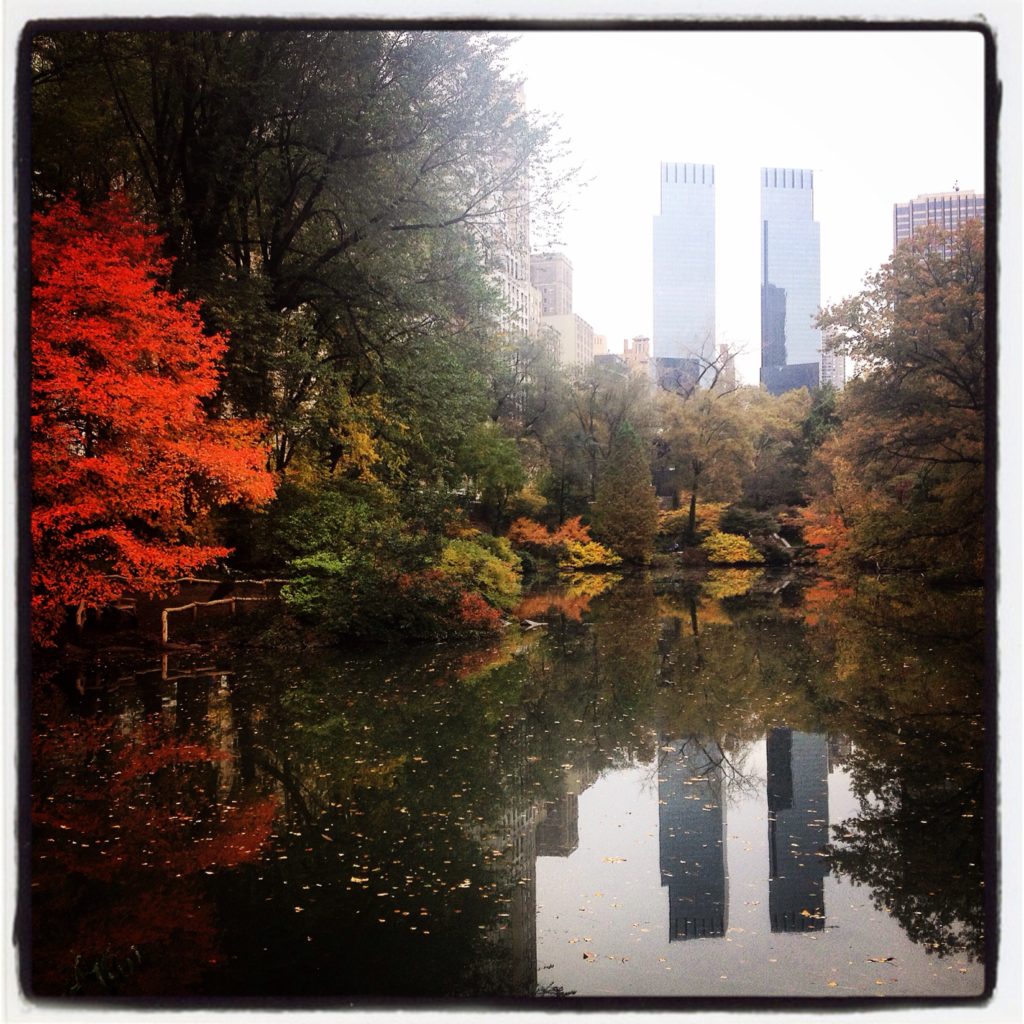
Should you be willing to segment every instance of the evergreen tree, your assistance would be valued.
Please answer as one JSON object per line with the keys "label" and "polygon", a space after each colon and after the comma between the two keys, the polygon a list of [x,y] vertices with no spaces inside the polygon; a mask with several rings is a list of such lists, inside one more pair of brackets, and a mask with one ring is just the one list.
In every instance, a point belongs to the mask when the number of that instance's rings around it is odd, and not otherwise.
{"label": "evergreen tree", "polygon": [[595,533],[627,561],[647,562],[652,554],[657,527],[658,505],[652,482],[648,455],[641,439],[628,421],[622,424],[613,439],[610,454],[599,483],[593,509],[593,522]]}

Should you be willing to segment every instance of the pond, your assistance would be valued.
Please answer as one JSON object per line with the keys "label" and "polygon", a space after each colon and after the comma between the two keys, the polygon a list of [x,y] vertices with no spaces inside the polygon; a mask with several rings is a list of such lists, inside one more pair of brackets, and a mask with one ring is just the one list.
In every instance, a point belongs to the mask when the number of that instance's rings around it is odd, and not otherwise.
{"label": "pond", "polygon": [[528,594],[516,617],[538,623],[488,644],[322,650],[279,641],[269,646],[198,642],[160,657],[124,650],[37,666],[32,703],[31,991],[56,998],[335,999],[489,997],[976,997],[985,989],[982,594],[940,595],[913,584],[866,581],[852,590],[827,581],[736,570],[694,579],[583,577]]}

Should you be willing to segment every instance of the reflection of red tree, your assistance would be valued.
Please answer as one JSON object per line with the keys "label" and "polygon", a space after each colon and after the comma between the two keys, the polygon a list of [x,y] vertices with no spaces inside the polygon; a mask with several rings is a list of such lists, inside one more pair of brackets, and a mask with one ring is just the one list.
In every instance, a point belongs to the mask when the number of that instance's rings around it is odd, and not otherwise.
{"label": "reflection of red tree", "polygon": [[278,804],[275,797],[220,804],[205,785],[210,766],[230,756],[200,743],[170,736],[152,720],[125,734],[111,722],[77,721],[40,733],[33,743],[33,981],[36,994],[65,995],[77,981],[84,992],[156,995],[194,992],[204,972],[219,960],[213,907],[205,900],[200,872],[256,860],[269,836]]}
{"label": "reflection of red tree", "polygon": [[807,625],[816,626],[827,616],[834,602],[850,595],[852,591],[850,587],[838,585],[834,580],[825,577],[819,577],[803,591],[803,618]]}
{"label": "reflection of red tree", "polygon": [[515,612],[522,619],[537,619],[553,613],[562,615],[572,621],[579,622],[589,609],[592,595],[581,593],[551,591],[529,596],[524,599]]}

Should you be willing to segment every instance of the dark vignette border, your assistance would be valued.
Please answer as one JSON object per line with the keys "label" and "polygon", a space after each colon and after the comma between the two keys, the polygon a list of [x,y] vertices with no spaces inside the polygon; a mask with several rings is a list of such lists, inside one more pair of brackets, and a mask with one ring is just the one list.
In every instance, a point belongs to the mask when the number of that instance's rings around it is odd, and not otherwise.
{"label": "dark vignette border", "polygon": [[82,1009],[313,1010],[317,1009],[422,1010],[490,1008],[507,1011],[640,1011],[729,1010],[749,1013],[896,1010],[915,1007],[985,1006],[992,998],[998,977],[1000,864],[999,860],[998,707],[999,695],[997,609],[1000,582],[997,525],[998,402],[997,341],[998,297],[999,130],[1002,96],[995,32],[983,19],[958,21],[912,20],[872,21],[855,18],[716,20],[648,17],[571,20],[460,18],[123,18],[37,20],[26,23],[18,43],[15,95],[16,327],[16,510],[17,790],[15,830],[18,889],[13,938],[18,954],[18,979],[23,997],[41,1008],[69,1007],[69,1001],[33,997],[28,952],[31,948],[30,704],[33,669],[30,629],[31,579],[31,466],[29,433],[31,358],[30,326],[31,122],[31,55],[34,36],[55,31],[173,31],[245,28],[266,30],[387,28],[506,32],[549,31],[787,31],[975,32],[983,36],[985,89],[986,299],[985,348],[985,695],[985,989],[979,997],[915,997],[827,999],[816,997],[655,997],[611,998],[577,997],[557,1003],[535,999],[483,998],[460,1001],[424,998],[416,1001],[343,997],[330,999],[160,997],[81,1000]]}

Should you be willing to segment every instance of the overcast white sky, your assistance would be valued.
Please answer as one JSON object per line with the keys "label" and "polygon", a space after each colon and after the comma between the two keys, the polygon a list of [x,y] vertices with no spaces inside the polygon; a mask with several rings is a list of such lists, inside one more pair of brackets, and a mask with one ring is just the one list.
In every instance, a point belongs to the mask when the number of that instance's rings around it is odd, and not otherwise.
{"label": "overcast white sky", "polygon": [[[884,263],[892,249],[892,203],[954,187],[984,192],[984,42],[977,32],[878,31],[788,32],[753,31],[522,32],[510,54],[510,71],[525,78],[527,106],[557,116],[584,179],[590,181],[565,219],[561,239],[574,268],[574,309],[618,350],[623,338],[652,332],[652,217],[658,212],[660,161],[711,163],[716,167],[717,261],[717,331],[719,340],[747,348],[737,363],[743,380],[756,383],[760,357],[759,169],[763,166],[807,167],[815,171],[815,216],[821,226],[822,304],[859,292],[864,275]],[[544,248],[546,239],[534,236],[534,248]]]}

